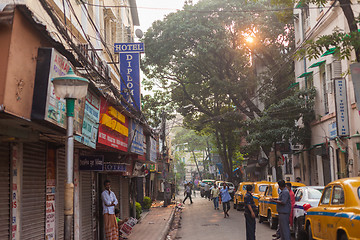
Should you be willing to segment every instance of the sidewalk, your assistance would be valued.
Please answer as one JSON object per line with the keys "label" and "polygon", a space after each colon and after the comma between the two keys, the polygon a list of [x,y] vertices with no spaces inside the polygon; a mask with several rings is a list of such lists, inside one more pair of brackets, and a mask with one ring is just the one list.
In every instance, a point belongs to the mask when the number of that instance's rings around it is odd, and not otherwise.
{"label": "sidewalk", "polygon": [[170,205],[167,207],[152,207],[145,217],[141,219],[140,223],[136,224],[133,229],[132,232],[128,238],[130,240],[144,240],[142,239],[151,240],[165,240],[166,236],[169,231],[174,215],[174,209],[175,205]]}

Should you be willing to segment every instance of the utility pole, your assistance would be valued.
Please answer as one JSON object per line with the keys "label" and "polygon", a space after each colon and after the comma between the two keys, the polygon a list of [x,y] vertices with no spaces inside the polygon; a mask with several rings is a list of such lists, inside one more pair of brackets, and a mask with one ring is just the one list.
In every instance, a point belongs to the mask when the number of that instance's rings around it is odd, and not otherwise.
{"label": "utility pole", "polygon": [[166,140],[166,112],[164,111],[163,110],[162,115],[161,131],[162,149],[162,158],[164,169],[164,207],[167,207],[169,201],[171,197],[171,191],[170,186],[167,180],[168,172],[168,166],[165,160],[167,159],[165,157],[167,153]]}

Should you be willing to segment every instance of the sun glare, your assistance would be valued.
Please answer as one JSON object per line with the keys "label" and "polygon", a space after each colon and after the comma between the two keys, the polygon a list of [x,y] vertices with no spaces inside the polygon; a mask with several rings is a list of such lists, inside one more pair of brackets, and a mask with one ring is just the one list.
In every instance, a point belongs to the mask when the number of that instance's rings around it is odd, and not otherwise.
{"label": "sun glare", "polygon": [[253,37],[249,36],[247,38],[246,36],[246,40],[245,38],[246,42],[251,43],[253,43],[254,39]]}

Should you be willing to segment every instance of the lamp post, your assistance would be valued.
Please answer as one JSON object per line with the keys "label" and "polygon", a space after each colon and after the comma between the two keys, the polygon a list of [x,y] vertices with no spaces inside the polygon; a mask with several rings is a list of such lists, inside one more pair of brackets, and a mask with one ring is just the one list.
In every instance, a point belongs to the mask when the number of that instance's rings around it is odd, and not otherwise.
{"label": "lamp post", "polygon": [[70,68],[67,74],[63,76],[54,78],[52,80],[53,86],[54,84],[55,96],[66,99],[67,126],[67,130],[65,147],[66,155],[66,173],[64,212],[65,217],[64,228],[65,238],[66,240],[71,239],[71,226],[73,222],[73,203],[74,195],[73,172],[74,141],[73,131],[74,113],[75,100],[86,96],[89,81],[87,79],[77,76],[70,66]]}

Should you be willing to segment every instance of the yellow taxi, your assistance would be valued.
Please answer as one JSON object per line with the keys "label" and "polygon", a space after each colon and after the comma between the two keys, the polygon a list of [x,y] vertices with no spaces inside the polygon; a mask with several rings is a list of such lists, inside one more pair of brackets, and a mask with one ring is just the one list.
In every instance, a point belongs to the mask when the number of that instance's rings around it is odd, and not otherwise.
{"label": "yellow taxi", "polygon": [[253,185],[253,197],[256,207],[259,207],[259,200],[260,196],[261,196],[265,193],[266,187],[272,182],[264,181],[258,181],[260,182],[255,182]]}
{"label": "yellow taxi", "polygon": [[246,190],[246,186],[255,184],[252,182],[241,182],[240,184],[239,182],[238,188],[234,196],[234,209],[240,210],[240,209],[244,207],[244,197],[247,191]]}
{"label": "yellow taxi", "polygon": [[[267,187],[264,194],[260,196],[259,203],[259,221],[260,223],[266,220],[270,223],[270,228],[275,229],[277,226],[278,215],[276,205],[276,203],[269,200],[273,197],[275,199],[279,197],[280,190],[278,184],[275,182],[271,182]],[[293,191],[297,188],[301,186],[305,186],[307,185],[301,183],[295,182],[290,182],[292,185],[292,189]]]}
{"label": "yellow taxi", "polygon": [[305,220],[305,229],[309,239],[328,239],[337,240],[360,239],[360,177],[354,178],[347,178],[334,181],[328,184],[323,191],[318,207],[310,208],[307,212]]}

